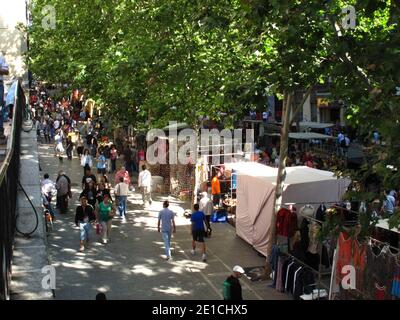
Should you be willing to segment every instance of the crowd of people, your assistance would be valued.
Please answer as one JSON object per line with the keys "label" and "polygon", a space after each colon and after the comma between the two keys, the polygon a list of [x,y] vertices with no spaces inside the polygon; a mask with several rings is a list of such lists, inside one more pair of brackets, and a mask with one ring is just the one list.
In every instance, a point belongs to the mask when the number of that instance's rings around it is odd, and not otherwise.
{"label": "crowd of people", "polygon": [[[113,216],[118,212],[118,216],[124,223],[126,220],[128,192],[136,190],[133,186],[132,177],[135,172],[139,174],[138,185],[142,192],[143,201],[145,206],[152,203],[151,194],[151,173],[143,163],[139,171],[139,163],[144,160],[144,152],[139,152],[134,144],[123,144],[118,151],[116,145],[110,142],[106,134],[106,129],[99,120],[93,120],[90,116],[90,111],[85,109],[83,101],[75,98],[61,100],[57,102],[51,98],[43,87],[39,87],[30,95],[30,104],[35,124],[38,141],[44,144],[54,144],[54,156],[58,157],[61,165],[65,157],[70,161],[75,161],[74,158],[78,158],[83,171],[82,184],[82,190],[79,195],[80,203],[76,209],[75,222],[80,231],[80,251],[85,250],[85,246],[89,241],[90,230],[95,228],[103,244],[107,244],[110,240]],[[62,169],[58,175],[57,180],[53,182],[46,172],[41,183],[42,198],[44,207],[50,214],[53,220],[56,218],[56,208],[60,214],[65,214],[68,209],[68,202],[72,197],[71,180]],[[117,172],[117,161],[119,157],[123,165]],[[55,209],[52,203],[53,198],[57,199]],[[114,181],[110,179],[109,174],[115,174]]]}
{"label": "crowd of people", "polygon": [[[327,153],[316,149],[313,151],[305,150],[298,144],[294,143],[289,146],[288,155],[286,164],[288,167],[297,166],[306,166],[317,169],[330,171],[336,168],[346,168],[346,161],[343,155],[347,155],[348,151],[349,142],[343,134],[343,139],[338,142],[337,150],[339,150],[338,154]],[[270,148],[264,148],[257,150],[259,157],[257,161],[262,164],[278,168],[280,162],[279,145],[275,145]]]}

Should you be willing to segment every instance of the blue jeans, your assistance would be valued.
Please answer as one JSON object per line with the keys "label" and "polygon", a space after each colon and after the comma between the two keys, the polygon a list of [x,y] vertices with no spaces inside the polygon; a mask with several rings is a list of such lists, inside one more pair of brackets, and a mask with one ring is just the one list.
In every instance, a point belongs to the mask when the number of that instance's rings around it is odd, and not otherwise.
{"label": "blue jeans", "polygon": [[121,217],[125,217],[126,215],[126,214],[127,196],[118,196],[118,207],[119,213]]}
{"label": "blue jeans", "polygon": [[82,241],[89,240],[89,234],[92,227],[90,223],[89,222],[85,223],[80,222],[79,224],[80,232],[80,240]]}
{"label": "blue jeans", "polygon": [[167,232],[162,231],[162,237],[164,242],[166,255],[169,259],[170,255],[170,247],[171,235],[171,231]]}

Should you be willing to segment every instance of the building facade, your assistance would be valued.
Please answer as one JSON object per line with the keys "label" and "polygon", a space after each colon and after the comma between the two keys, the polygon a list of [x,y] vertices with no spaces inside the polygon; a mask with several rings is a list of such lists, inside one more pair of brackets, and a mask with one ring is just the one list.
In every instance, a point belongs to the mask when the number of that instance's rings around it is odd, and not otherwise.
{"label": "building facade", "polygon": [[24,60],[24,55],[28,49],[28,42],[26,33],[19,30],[17,25],[21,24],[25,26],[27,25],[27,0],[0,0],[0,51],[5,58],[9,66],[10,73],[8,76],[4,76],[4,80],[6,88],[10,85],[13,80],[22,77],[24,86],[28,86],[28,70]]}

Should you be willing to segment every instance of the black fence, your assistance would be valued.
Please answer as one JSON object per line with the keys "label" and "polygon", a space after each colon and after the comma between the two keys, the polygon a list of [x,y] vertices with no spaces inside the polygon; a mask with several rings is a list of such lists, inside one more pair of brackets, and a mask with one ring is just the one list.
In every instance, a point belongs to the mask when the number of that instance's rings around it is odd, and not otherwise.
{"label": "black fence", "polygon": [[22,121],[22,113],[26,105],[26,100],[21,86],[16,86],[12,123],[12,130],[8,138],[8,144],[9,148],[4,159],[0,164],[0,300],[9,299],[10,295],[11,268],[12,266],[13,247],[15,231],[17,196],[17,185],[19,177],[20,153],[20,140]]}

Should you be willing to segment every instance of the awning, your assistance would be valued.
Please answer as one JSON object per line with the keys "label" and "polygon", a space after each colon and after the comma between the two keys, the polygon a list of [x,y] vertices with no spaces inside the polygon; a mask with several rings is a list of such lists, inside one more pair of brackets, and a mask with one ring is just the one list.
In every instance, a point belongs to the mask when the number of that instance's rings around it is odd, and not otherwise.
{"label": "awning", "polygon": [[[320,129],[329,128],[334,126],[334,124],[330,123],[309,122],[300,122],[299,124],[301,129],[305,129],[309,128],[314,129]],[[296,126],[296,123],[293,123],[292,126]]]}
{"label": "awning", "polygon": [[[289,138],[292,139],[304,140],[323,139],[335,139],[335,137],[327,135],[317,133],[309,132],[303,132],[305,133],[299,132],[291,132],[293,133],[289,133]],[[278,133],[272,133],[270,134],[266,134],[269,136],[282,136]]]}

